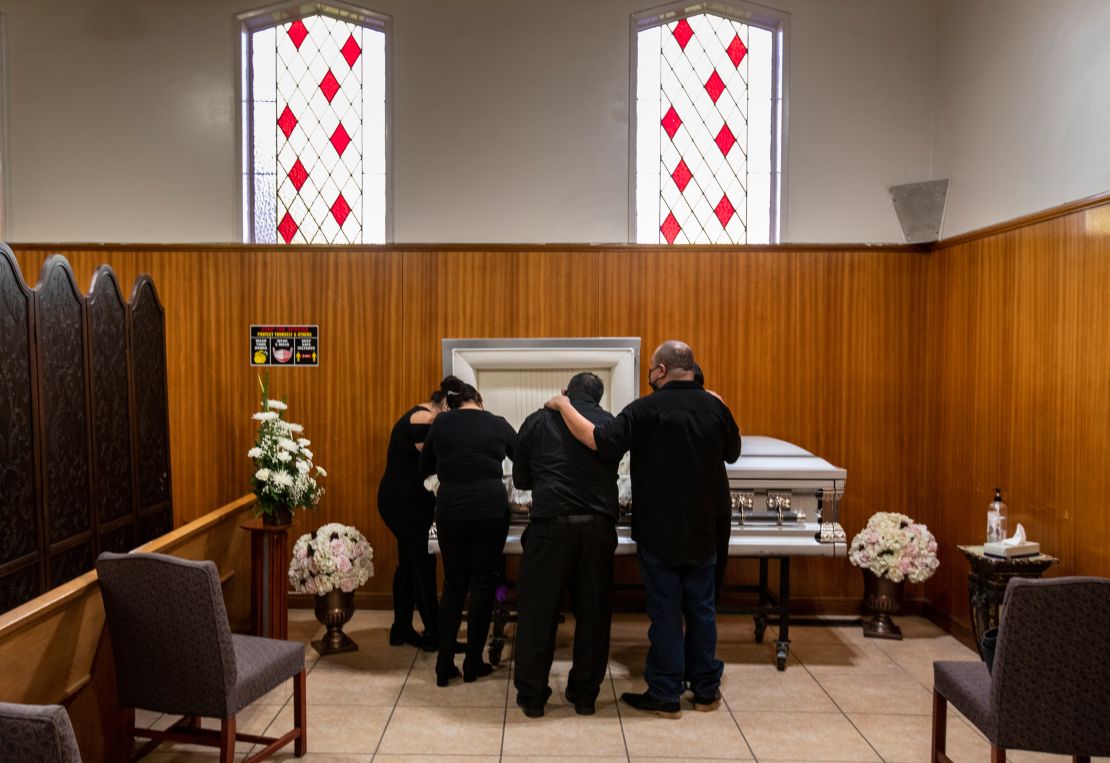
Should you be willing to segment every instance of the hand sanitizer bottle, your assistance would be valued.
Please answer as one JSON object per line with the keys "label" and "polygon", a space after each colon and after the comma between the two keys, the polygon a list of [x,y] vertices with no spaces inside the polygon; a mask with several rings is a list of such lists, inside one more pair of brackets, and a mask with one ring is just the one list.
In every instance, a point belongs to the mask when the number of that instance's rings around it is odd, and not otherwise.
{"label": "hand sanitizer bottle", "polygon": [[994,500],[989,505],[987,517],[987,542],[999,542],[1007,538],[1008,531],[1008,507],[1002,500],[1000,488],[996,488]]}

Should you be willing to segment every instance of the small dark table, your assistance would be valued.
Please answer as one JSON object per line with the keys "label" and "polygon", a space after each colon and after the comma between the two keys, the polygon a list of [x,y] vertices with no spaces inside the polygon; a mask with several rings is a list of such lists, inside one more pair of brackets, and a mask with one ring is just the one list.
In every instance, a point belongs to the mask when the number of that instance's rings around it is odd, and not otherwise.
{"label": "small dark table", "polygon": [[260,519],[254,519],[241,524],[241,528],[247,530],[251,536],[251,610],[254,635],[285,640],[288,636],[288,568],[289,564],[288,535],[291,524],[275,525],[266,524]]}
{"label": "small dark table", "polygon": [[970,612],[973,635],[979,652],[982,657],[982,636],[988,630],[998,626],[1001,607],[1009,580],[1015,577],[1038,578],[1052,565],[1058,562],[1057,558],[1044,554],[1007,558],[992,557],[984,554],[982,545],[968,546],[956,546],[970,562],[971,569],[968,580]]}

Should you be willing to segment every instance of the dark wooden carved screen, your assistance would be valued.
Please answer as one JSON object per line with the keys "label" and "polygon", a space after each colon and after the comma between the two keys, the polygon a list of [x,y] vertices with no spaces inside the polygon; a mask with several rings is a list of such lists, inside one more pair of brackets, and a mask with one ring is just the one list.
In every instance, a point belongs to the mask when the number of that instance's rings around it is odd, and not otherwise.
{"label": "dark wooden carved screen", "polygon": [[164,331],[164,313],[152,280],[147,276],[140,276],[133,290],[130,305],[132,376],[132,387],[135,404],[134,427],[137,450],[137,494],[140,538],[144,541],[172,530],[172,495],[171,491],[168,428],[168,409]]}
{"label": "dark wooden carved screen", "polygon": [[47,259],[35,289],[28,289],[10,251],[0,243],[0,394],[0,611],[5,611],[90,569],[100,550],[124,551],[172,529],[172,518],[163,311],[152,282],[144,275],[136,284],[130,304],[124,302],[115,275],[106,265],[96,270],[88,297],[82,296],[68,262],[57,254]]}
{"label": "dark wooden carved screen", "polygon": [[0,589],[0,611],[5,611],[35,596],[42,590],[44,571],[41,567],[40,496],[37,475],[37,444],[35,374],[33,347],[34,318],[32,293],[26,286],[11,252],[4,249],[0,251],[0,358],[0,444]]}

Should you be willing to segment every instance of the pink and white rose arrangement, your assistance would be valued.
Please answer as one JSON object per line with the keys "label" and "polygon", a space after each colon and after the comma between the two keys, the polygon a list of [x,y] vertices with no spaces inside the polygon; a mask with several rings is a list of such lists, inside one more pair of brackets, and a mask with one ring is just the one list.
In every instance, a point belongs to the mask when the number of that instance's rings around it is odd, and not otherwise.
{"label": "pink and white rose arrangement", "polygon": [[329,523],[319,528],[314,534],[306,533],[299,538],[294,545],[288,576],[294,592],[322,595],[334,590],[350,593],[365,583],[374,573],[372,548],[363,534],[353,527],[337,523]]}
{"label": "pink and white rose arrangement", "polygon": [[937,543],[925,524],[916,523],[904,514],[892,512],[878,512],[871,517],[866,527],[853,538],[849,552],[849,558],[852,564],[895,582],[906,580],[913,583],[922,582],[932,576],[940,564],[936,555]]}

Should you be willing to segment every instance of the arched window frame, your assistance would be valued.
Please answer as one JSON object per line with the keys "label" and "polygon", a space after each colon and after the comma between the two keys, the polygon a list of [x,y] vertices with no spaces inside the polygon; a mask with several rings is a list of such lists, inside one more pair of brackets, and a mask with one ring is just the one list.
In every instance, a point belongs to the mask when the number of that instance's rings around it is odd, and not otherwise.
{"label": "arched window frame", "polygon": [[691,3],[680,1],[631,14],[630,28],[630,80],[629,101],[628,238],[630,243],[638,243],[637,214],[637,75],[639,55],[638,44],[640,31],[707,13],[771,31],[773,43],[772,64],[772,145],[771,168],[772,181],[769,229],[770,244],[782,241],[787,226],[785,213],[788,121],[788,56],[790,14],[742,0],[724,0]]}
{"label": "arched window frame", "polygon": [[392,18],[386,14],[336,0],[328,2],[285,2],[236,14],[239,54],[238,59],[239,75],[236,80],[238,109],[238,136],[237,147],[239,174],[237,185],[239,192],[239,225],[242,241],[254,244],[254,188],[252,60],[252,35],[259,31],[316,15],[323,15],[353,23],[384,34],[385,56],[385,114],[384,137],[385,183],[385,243],[393,242],[393,154],[392,149],[393,93]]}

